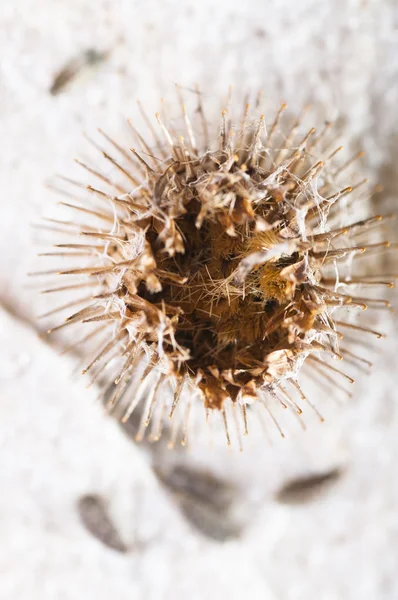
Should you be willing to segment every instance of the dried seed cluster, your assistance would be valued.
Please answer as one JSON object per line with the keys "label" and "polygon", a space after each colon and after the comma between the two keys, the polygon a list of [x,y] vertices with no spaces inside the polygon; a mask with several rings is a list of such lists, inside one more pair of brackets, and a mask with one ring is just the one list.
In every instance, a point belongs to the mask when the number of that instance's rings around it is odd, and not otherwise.
{"label": "dried seed cluster", "polygon": [[[383,222],[378,215],[356,221],[355,192],[366,182],[339,184],[353,160],[337,166],[334,148],[330,148],[330,123],[318,131],[300,132],[300,118],[289,127],[283,127],[285,104],[269,125],[245,103],[243,113],[234,124],[229,111],[223,110],[218,132],[211,141],[199,91],[195,117],[200,123],[197,129],[190,121],[179,91],[185,140],[166,119],[157,114],[158,127],[154,128],[144,114],[153,140],[147,143],[130,122],[139,150],[123,148],[101,131],[114,154],[102,153],[112,170],[112,177],[81,163],[93,178],[93,186],[66,180],[80,191],[87,190],[81,204],[62,202],[75,218],[50,224],[80,240],[57,244],[56,254],[76,258],[77,266],[59,271],[72,279],[71,283],[45,292],[94,287],[90,295],[68,304],[84,304],[60,326],[83,324],[88,329],[78,345],[102,338],[84,373],[91,371],[96,379],[109,373],[111,385],[108,404],[113,409],[124,403],[124,421],[140,406],[142,415],[139,439],[151,422],[151,439],[159,439],[164,416],[179,414],[171,439],[186,441],[191,403],[203,403],[208,415],[220,412],[229,442],[229,420],[234,419],[239,435],[247,432],[249,407],[261,403],[273,420],[267,398],[274,398],[300,416],[300,401],[306,399],[297,380],[303,363],[309,364],[326,378],[337,376],[353,381],[332,363],[342,357],[340,328],[368,331],[336,316],[346,304],[361,308],[389,304],[381,300],[367,300],[344,292],[361,283],[372,283],[372,278],[355,279],[347,268],[354,256],[389,246],[387,242],[365,245],[356,238]],[[353,214],[354,219],[341,225],[342,214]]]}

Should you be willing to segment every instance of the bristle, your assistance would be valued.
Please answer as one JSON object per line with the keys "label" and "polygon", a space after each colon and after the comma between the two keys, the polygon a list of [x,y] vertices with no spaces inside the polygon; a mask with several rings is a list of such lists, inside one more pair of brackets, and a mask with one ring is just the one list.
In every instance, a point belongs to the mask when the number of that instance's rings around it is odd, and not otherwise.
{"label": "bristle", "polygon": [[248,429],[247,412],[246,408],[246,404],[242,402],[241,407],[242,415],[244,426],[244,435],[247,436],[249,432]]}
{"label": "bristle", "polygon": [[179,98],[182,113],[185,124],[187,134],[190,145],[191,152],[195,155],[197,155],[197,144],[195,139],[193,130],[191,122],[188,115],[183,97],[182,91],[180,86],[176,85],[177,94]]}
{"label": "bristle", "polygon": [[104,158],[117,168],[134,186],[139,186],[141,182],[135,177],[125,168],[115,159],[109,155],[105,152],[102,153],[102,154]]}
{"label": "bristle", "polygon": [[114,188],[121,194],[127,193],[126,189],[116,183],[113,182],[107,177],[98,171],[87,165],[78,159],[75,159],[75,162],[84,169],[92,175],[93,175],[100,180],[106,183],[109,187]]}
{"label": "bristle", "polygon": [[93,298],[92,294],[91,296],[86,296],[69,302],[59,306],[42,314],[37,316],[38,319],[43,319],[63,311],[72,307],[86,302]]}
{"label": "bristle", "polygon": [[179,411],[175,416],[172,422],[171,430],[169,439],[168,443],[168,447],[169,449],[173,449],[175,447],[179,433],[180,428],[181,424],[181,417]]}
{"label": "bristle", "polygon": [[183,435],[181,441],[181,445],[186,447],[188,438],[189,421],[191,413],[191,409],[192,405],[191,403],[191,399],[189,399],[186,404],[183,425]]}
{"label": "bristle", "polygon": [[83,375],[87,373],[90,369],[107,355],[127,334],[126,330],[122,330],[116,337],[110,340],[92,360],[88,365],[82,372]]}
{"label": "bristle", "polygon": [[310,407],[316,415],[320,421],[320,422],[324,422],[325,419],[316,407],[303,392],[297,380],[293,379],[289,379],[289,383],[299,392],[301,399],[305,401]]}
{"label": "bristle", "polygon": [[378,339],[385,337],[385,334],[379,332],[365,327],[359,326],[355,324],[341,321],[334,321],[337,326],[348,328],[363,333],[369,333],[376,336]]}
{"label": "bristle", "polygon": [[113,216],[109,214],[91,210],[86,208],[86,207],[73,204],[64,202],[60,202],[59,204],[73,210],[78,211],[108,222],[109,223],[113,223]]}
{"label": "bristle", "polygon": [[313,355],[312,355],[307,359],[312,362],[316,362],[317,364],[338,374],[348,380],[351,384],[355,383],[355,380],[350,376],[349,375],[326,362]]}
{"label": "bristle", "polygon": [[160,138],[157,133],[155,128],[143,109],[141,104],[139,100],[137,103],[140,113],[143,118],[155,141],[157,149],[161,155],[163,159],[167,159],[167,154],[164,150],[161,143]]}
{"label": "bristle", "polygon": [[358,361],[366,365],[371,368],[372,366],[373,368],[373,363],[366,359],[356,354],[345,348],[340,348],[341,353],[344,355],[350,356],[351,357],[357,361]]}
{"label": "bristle", "polygon": [[227,417],[226,409],[225,405],[224,405],[221,411],[223,422],[225,434],[227,445],[229,448],[231,445],[231,443],[229,431]]}
{"label": "bristle", "polygon": [[243,451],[243,447],[241,434],[239,421],[237,413],[237,407],[236,403],[232,403],[231,407],[232,411],[232,415],[234,423],[234,426],[238,443],[239,450],[242,452]]}
{"label": "bristle", "polygon": [[124,149],[114,140],[107,135],[102,129],[98,128],[98,132],[116,149],[117,149],[120,154],[130,162],[133,163],[134,167],[137,168],[137,165],[133,160],[130,154]]}
{"label": "bristle", "polygon": [[165,125],[162,120],[159,113],[156,113],[155,115],[158,122],[161,128],[161,129],[171,153],[177,161],[178,159],[178,155],[176,154],[176,150],[174,142],[172,137],[170,133]]}
{"label": "bristle", "polygon": [[363,151],[359,151],[353,156],[349,159],[335,171],[334,176],[335,176],[339,175],[357,160],[363,156],[364,156],[365,152]]}
{"label": "bristle", "polygon": [[274,135],[277,131],[282,114],[286,109],[287,108],[287,104],[286,103],[282,103],[277,113],[273,123],[272,123],[268,137],[268,143],[270,144]]}
{"label": "bristle", "polygon": [[152,415],[154,407],[158,399],[158,390],[162,381],[162,375],[159,371],[155,376],[149,391],[147,395],[144,409],[142,413],[139,429],[136,435],[136,441],[141,441],[145,434],[145,430],[148,426],[151,420]]}
{"label": "bristle", "polygon": [[174,392],[172,405],[170,410],[169,417],[171,419],[178,405],[183,389],[185,382],[186,381],[182,380],[177,383],[177,384],[176,388]]}
{"label": "bristle", "polygon": [[[352,392],[348,390],[332,376],[327,373],[323,370],[319,369],[304,369],[306,376],[313,380],[317,386],[324,387],[324,381],[327,381],[329,383],[332,390],[331,398],[334,402],[339,403],[338,394],[340,392],[347,396],[348,398],[352,398],[353,396]],[[315,376],[319,375],[319,379]],[[338,393],[336,393],[337,389]]]}
{"label": "bristle", "polygon": [[150,362],[146,367],[138,382],[137,386],[132,386],[132,395],[129,401],[128,407],[121,419],[122,423],[126,423],[131,416],[138,404],[141,399],[141,395],[143,390],[147,384],[147,377],[151,374],[154,367]]}
{"label": "bristle", "polygon": [[284,438],[285,434],[281,428],[281,427],[279,423],[271,411],[270,407],[269,407],[266,399],[261,397],[260,401],[262,405],[270,417],[273,423],[277,429],[281,437]]}
{"label": "bristle", "polygon": [[97,335],[102,331],[106,330],[106,325],[103,325],[96,328],[76,341],[62,350],[61,355],[65,354],[71,351],[76,349],[76,347],[82,344],[83,344]]}

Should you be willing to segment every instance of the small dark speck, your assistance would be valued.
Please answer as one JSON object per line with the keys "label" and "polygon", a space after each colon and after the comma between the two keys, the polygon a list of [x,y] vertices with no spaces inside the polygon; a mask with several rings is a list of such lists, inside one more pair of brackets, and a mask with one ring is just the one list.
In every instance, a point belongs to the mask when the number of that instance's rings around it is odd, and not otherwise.
{"label": "small dark speck", "polygon": [[288,482],[280,489],[276,495],[276,500],[281,503],[288,504],[300,504],[312,501],[318,497],[320,493],[324,491],[326,487],[338,480],[342,474],[342,472],[338,467],[328,472],[309,475],[292,480]]}
{"label": "small dark speck", "polygon": [[82,523],[88,532],[94,537],[108,547],[124,554],[129,550],[122,540],[114,525],[109,517],[105,501],[101,496],[93,494],[81,496],[77,503],[77,510]]}
{"label": "small dark speck", "polygon": [[267,34],[265,30],[261,28],[256,28],[254,31],[254,33],[255,37],[262,38],[268,37],[267,36]]}
{"label": "small dark speck", "polygon": [[109,53],[98,51],[94,49],[87,49],[79,55],[69,60],[57,73],[54,78],[49,90],[51,95],[55,96],[63,92],[67,86],[69,84],[80,74],[85,70],[91,68],[104,61],[105,61]]}

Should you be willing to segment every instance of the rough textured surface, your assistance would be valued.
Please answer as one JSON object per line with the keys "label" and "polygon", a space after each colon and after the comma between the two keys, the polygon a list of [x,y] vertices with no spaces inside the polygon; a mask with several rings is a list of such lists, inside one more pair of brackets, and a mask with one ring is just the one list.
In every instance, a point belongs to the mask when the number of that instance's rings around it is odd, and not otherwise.
{"label": "rough textured surface", "polygon": [[[379,213],[391,207],[398,188],[395,165],[397,142],[397,9],[395,0],[275,2],[135,2],[128,0],[91,2],[78,0],[56,4],[47,0],[3,0],[0,21],[2,48],[0,81],[3,197],[0,224],[0,267],[1,299],[10,309],[1,313],[0,376],[2,494],[1,499],[0,597],[16,599],[89,598],[191,598],[216,597],[266,599],[395,599],[398,594],[396,575],[398,522],[396,472],[397,433],[396,386],[396,326],[385,315],[379,327],[391,331],[389,340],[375,357],[374,376],[357,384],[354,398],[343,408],[332,410],[326,424],[272,445],[255,446],[242,455],[204,451],[200,456],[189,455],[180,460],[201,469],[211,462],[211,472],[232,482],[239,492],[230,510],[234,535],[203,536],[189,523],[206,518],[197,510],[189,522],[183,515],[187,500],[166,489],[154,476],[148,455],[122,435],[118,425],[103,415],[93,392],[85,390],[81,381],[71,377],[72,364],[39,339],[27,324],[37,311],[35,291],[24,276],[34,263],[36,235],[29,226],[55,197],[43,186],[53,172],[69,172],[71,158],[85,153],[80,131],[93,132],[98,125],[111,133],[122,130],[124,116],[138,117],[134,101],[139,96],[153,113],[161,95],[169,96],[175,81],[188,87],[198,82],[216,114],[229,84],[254,90],[261,86],[271,109],[284,99],[295,109],[310,99],[320,118],[339,116],[352,149],[364,148],[371,178],[382,178],[386,191],[377,198]],[[129,553],[117,553],[90,535],[80,521],[76,506],[81,495],[98,494],[103,497],[110,517]],[[344,474],[309,503],[278,503],[278,490],[294,478],[329,471],[339,466]],[[58,72],[71,60],[90,48],[108,53],[105,60],[81,71],[71,84],[52,95],[49,91]],[[16,321],[9,311],[22,315],[26,322]],[[388,270],[396,271],[396,259],[390,259]]]}

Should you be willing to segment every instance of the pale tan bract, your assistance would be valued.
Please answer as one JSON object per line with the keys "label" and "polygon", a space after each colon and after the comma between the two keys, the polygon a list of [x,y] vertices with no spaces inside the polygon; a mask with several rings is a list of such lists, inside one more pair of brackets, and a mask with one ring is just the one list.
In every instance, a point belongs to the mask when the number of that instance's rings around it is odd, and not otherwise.
{"label": "pale tan bract", "polygon": [[239,439],[247,433],[254,406],[260,406],[284,435],[270,408],[269,398],[294,412],[300,420],[306,402],[317,412],[303,393],[299,383],[301,369],[308,365],[326,380],[354,381],[336,362],[349,354],[353,362],[362,360],[340,343],[345,327],[362,335],[373,331],[338,315],[347,304],[360,310],[389,303],[356,296],[356,286],[376,284],[392,286],[392,282],[376,282],[373,277],[354,278],[350,268],[359,254],[383,251],[389,242],[364,243],[363,234],[384,223],[382,216],[356,219],[356,206],[367,182],[346,180],[346,173],[355,158],[338,164],[338,149],[330,145],[330,125],[301,132],[300,117],[289,127],[284,125],[284,104],[270,124],[245,102],[242,115],[236,119],[224,109],[215,135],[205,118],[200,92],[196,92],[195,124],[191,121],[178,88],[179,103],[182,111],[182,129],[177,129],[158,113],[155,125],[142,113],[151,131],[147,140],[130,124],[135,140],[135,148],[124,148],[99,130],[109,149],[102,153],[109,167],[100,171],[80,162],[89,175],[88,184],[67,180],[86,193],[82,202],[64,201],[71,219],[56,221],[56,229],[70,233],[71,241],[57,243],[53,254],[75,258],[76,266],[59,270],[60,284],[45,293],[86,288],[90,291],[68,305],[82,306],[51,331],[67,326],[84,330],[78,345],[95,344],[95,350],[82,371],[97,380],[108,381],[107,404],[110,410],[120,410],[123,422],[140,409],[141,419],[137,438],[159,439],[165,418],[174,418],[170,443],[187,442],[192,404],[203,406],[207,416],[219,411],[229,444],[231,423]]}

